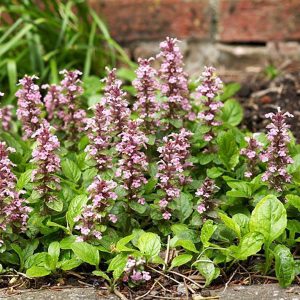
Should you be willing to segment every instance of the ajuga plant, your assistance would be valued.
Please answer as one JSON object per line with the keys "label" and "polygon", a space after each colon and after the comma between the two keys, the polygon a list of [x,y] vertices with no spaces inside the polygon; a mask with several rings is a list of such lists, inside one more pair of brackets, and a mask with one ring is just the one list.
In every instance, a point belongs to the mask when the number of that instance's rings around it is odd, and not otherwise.
{"label": "ajuga plant", "polygon": [[[199,71],[199,80],[190,85],[198,87],[189,90],[189,78],[183,70],[183,59],[177,39],[168,38],[161,45],[161,51],[157,59],[161,66],[157,71],[152,65],[155,58],[140,59],[133,84],[136,94],[132,97],[125,92],[115,69],[106,69],[103,94],[94,105],[88,108],[81,104],[83,89],[79,70],[66,70],[61,73],[61,83],[54,85],[43,84],[42,91],[35,76],[26,76],[20,80],[17,112],[18,122],[13,114],[1,111],[2,125],[0,136],[0,238],[0,261],[3,271],[19,269],[30,277],[38,277],[73,269],[89,271],[105,280],[114,288],[118,285],[128,285],[133,288],[155,279],[158,275],[166,274],[168,279],[174,275],[173,268],[177,268],[175,282],[181,279],[181,271],[188,269],[204,278],[206,286],[214,281],[223,282],[236,269],[275,276],[283,287],[290,285],[299,273],[300,195],[300,148],[289,129],[288,121],[292,115],[279,109],[265,116],[270,120],[265,132],[251,133],[238,127],[242,119],[242,108],[217,75],[214,67],[206,67],[203,72]],[[202,286],[184,274],[187,284],[193,283],[192,293]]]}

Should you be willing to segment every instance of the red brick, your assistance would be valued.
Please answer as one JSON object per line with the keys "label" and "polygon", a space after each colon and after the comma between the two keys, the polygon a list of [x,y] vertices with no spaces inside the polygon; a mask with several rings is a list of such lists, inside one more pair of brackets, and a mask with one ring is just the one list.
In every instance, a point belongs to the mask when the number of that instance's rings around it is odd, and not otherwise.
{"label": "red brick", "polygon": [[219,40],[225,42],[254,42],[300,40],[300,0],[220,0],[219,13]]}
{"label": "red brick", "polygon": [[163,39],[167,36],[175,36],[179,38],[187,38],[210,39],[211,12],[209,4],[209,0],[97,0],[88,0],[92,5],[108,24],[112,36],[119,42],[129,42],[139,40],[159,40]]}

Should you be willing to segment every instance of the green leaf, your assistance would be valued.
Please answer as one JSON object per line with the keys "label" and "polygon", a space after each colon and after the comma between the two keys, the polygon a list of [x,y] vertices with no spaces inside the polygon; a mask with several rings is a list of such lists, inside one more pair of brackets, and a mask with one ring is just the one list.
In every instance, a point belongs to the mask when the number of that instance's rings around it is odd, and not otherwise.
{"label": "green leaf", "polygon": [[241,234],[239,225],[232,219],[225,214],[224,214],[220,212],[218,214],[219,216],[226,226],[235,232],[239,240],[241,238]]}
{"label": "green leaf", "polygon": [[216,167],[211,167],[213,168],[207,169],[207,176],[210,178],[214,179],[220,177],[224,172],[224,170],[220,168]]}
{"label": "green leaf", "polygon": [[239,125],[243,118],[243,110],[241,105],[240,104],[240,103],[233,99],[230,99],[226,101],[222,110],[221,118],[224,123],[232,126],[236,126]]}
{"label": "green leaf", "polygon": [[235,137],[232,131],[228,131],[225,133],[220,134],[217,140],[217,141],[219,148],[219,156],[220,160],[223,164],[228,170],[232,170],[238,164],[239,160],[239,152],[238,147],[235,140]]}
{"label": "green leaf", "polygon": [[201,231],[200,237],[201,241],[202,242],[204,247],[209,247],[210,244],[209,241],[213,234],[217,228],[217,225],[214,225],[212,220],[207,220],[203,225]]}
{"label": "green leaf", "polygon": [[147,208],[147,206],[136,202],[137,201],[130,201],[129,204],[130,208],[140,214],[144,214]]}
{"label": "green leaf", "polygon": [[69,179],[74,182],[78,182],[81,176],[81,172],[79,168],[73,161],[69,159],[64,159],[61,164],[62,170],[65,176]]}
{"label": "green leaf", "polygon": [[78,258],[79,258],[83,261],[91,265],[98,266],[100,261],[99,250],[98,252],[97,248],[85,242],[76,242],[72,246],[71,245],[72,249]]}
{"label": "green leaf", "polygon": [[161,243],[160,239],[158,235],[150,232],[146,233],[144,233],[139,237],[138,242],[138,247],[141,252],[145,255],[149,257],[153,257],[158,255],[160,252],[161,247]]}
{"label": "green leaf", "polygon": [[63,206],[64,204],[62,200],[58,198],[50,202],[48,202],[46,203],[47,207],[48,207],[53,210],[57,212],[61,212],[63,210]]}
{"label": "green leaf", "polygon": [[107,272],[113,271],[113,276],[114,280],[118,280],[123,273],[127,262],[128,257],[127,254],[121,253],[113,258],[110,263],[108,267]]}
{"label": "green leaf", "polygon": [[189,254],[181,254],[183,255],[179,255],[175,257],[172,261],[170,269],[171,268],[172,270],[172,268],[181,266],[186,264],[190,261],[192,260],[193,256]]}
{"label": "green leaf", "polygon": [[252,196],[252,190],[249,182],[241,182],[233,181],[231,182],[227,182],[227,184],[233,189],[226,193],[227,196],[234,197],[247,198],[251,198]]}
{"label": "green leaf", "polygon": [[169,123],[172,125],[176,128],[182,128],[183,124],[183,121],[180,119],[171,119],[170,121],[169,119]]}
{"label": "green leaf", "polygon": [[264,238],[262,234],[255,232],[251,232],[244,236],[241,240],[240,244],[236,247],[232,248],[236,250],[234,250],[234,255],[235,259],[241,260],[245,260],[246,259],[250,256],[256,254],[261,248],[264,242]]}
{"label": "green leaf", "polygon": [[289,204],[290,204],[296,208],[300,211],[300,197],[298,195],[288,194],[286,197],[287,200]]}
{"label": "green leaf", "polygon": [[134,251],[134,249],[130,248],[129,248],[125,245],[128,244],[134,237],[133,233],[132,235],[127,236],[119,240],[116,245],[116,250],[120,252],[127,251]]}
{"label": "green leaf", "polygon": [[250,232],[257,232],[261,233],[264,237],[266,244],[270,245],[272,241],[279,237],[284,231],[287,225],[287,216],[286,211],[282,203],[273,195],[268,195],[262,199],[256,206],[251,215],[249,224]]}
{"label": "green leaf", "polygon": [[11,244],[11,248],[18,254],[20,262],[20,269],[23,269],[24,264],[25,260],[25,256],[23,252],[23,251],[19,245],[15,244]]}
{"label": "green leaf", "polygon": [[290,251],[286,246],[282,245],[277,245],[274,250],[275,258],[275,267],[276,277],[278,278],[280,286],[284,288],[288,287],[293,281],[296,275],[295,268],[295,262],[293,256]]}
{"label": "green leaf", "polygon": [[208,286],[212,281],[215,277],[216,273],[216,270],[214,264],[207,256],[203,255],[202,255],[199,260],[200,260],[199,262],[195,263],[196,268],[197,268],[201,275],[206,279],[205,286]]}
{"label": "green leaf", "polygon": [[56,269],[56,265],[57,265],[60,254],[60,246],[59,242],[55,241],[50,244],[48,248],[48,252],[51,257],[52,261],[52,264],[51,269],[54,270]]}
{"label": "green leaf", "polygon": [[192,214],[193,210],[193,205],[191,200],[192,198],[190,194],[182,193],[181,193],[179,197],[174,201],[173,202],[175,210],[176,208],[176,213],[179,219],[182,223]]}
{"label": "green leaf", "polygon": [[16,186],[18,190],[20,190],[24,188],[26,184],[30,182],[31,180],[31,175],[33,170],[31,169],[28,170],[21,174],[17,182]]}
{"label": "green leaf", "polygon": [[74,269],[81,265],[82,264],[82,260],[75,258],[71,258],[73,259],[65,260],[61,261],[60,264],[60,268],[65,271]]}
{"label": "green leaf", "polygon": [[241,234],[242,235],[244,235],[248,233],[249,231],[249,217],[247,215],[240,213],[236,213],[238,214],[233,215],[232,219],[237,223],[240,228]]}
{"label": "green leaf", "polygon": [[229,83],[224,86],[223,93],[220,97],[220,99],[224,101],[225,100],[233,96],[240,90],[241,86],[239,83]]}
{"label": "green leaf", "polygon": [[198,253],[198,250],[196,248],[194,244],[191,240],[179,239],[176,242],[175,240],[174,247],[180,246],[189,251],[196,253]]}
{"label": "green leaf", "polygon": [[70,249],[72,249],[72,245],[75,243],[76,243],[76,237],[74,236],[70,236],[66,237],[60,241],[60,248],[65,250]]}
{"label": "green leaf", "polygon": [[103,272],[98,270],[99,271],[93,271],[93,275],[101,277],[108,281],[110,284],[111,280],[107,274]]}
{"label": "green leaf", "polygon": [[34,278],[39,277],[43,277],[48,275],[52,272],[49,270],[48,270],[45,268],[41,266],[34,266],[30,268],[26,271],[26,275],[29,277]]}
{"label": "green leaf", "polygon": [[148,140],[147,143],[149,145],[154,145],[155,143],[156,138],[155,135],[147,135]]}
{"label": "green leaf", "polygon": [[74,220],[74,218],[80,214],[82,210],[82,209],[86,204],[88,200],[87,196],[85,195],[78,195],[72,199],[68,208],[68,210],[66,214],[66,217],[70,230],[72,230],[75,223]]}

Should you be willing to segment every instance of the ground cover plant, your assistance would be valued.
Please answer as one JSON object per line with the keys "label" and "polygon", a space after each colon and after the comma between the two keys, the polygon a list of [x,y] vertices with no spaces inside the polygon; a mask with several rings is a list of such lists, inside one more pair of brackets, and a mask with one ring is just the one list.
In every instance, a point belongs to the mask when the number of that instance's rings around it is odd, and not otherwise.
{"label": "ground cover plant", "polygon": [[[231,98],[235,88],[231,86],[224,87],[214,68],[206,67],[197,82],[190,82],[183,68],[182,56],[176,39],[168,38],[160,44],[160,52],[156,58],[140,59],[132,85],[135,90],[133,98],[124,91],[115,69],[107,70],[102,97],[91,108],[82,98],[83,90],[80,70],[62,70],[60,84],[47,85],[34,75],[27,75],[18,82],[16,118],[11,107],[1,107],[0,185],[1,273],[16,270],[31,278],[59,274],[71,270],[85,270],[103,279],[114,289],[121,284],[133,288],[152,282],[159,275],[184,276],[189,293],[203,287],[192,278],[182,274],[181,270],[188,269],[204,278],[206,286],[233,272],[238,265],[249,273],[276,275],[281,286],[288,287],[299,274],[300,197],[299,192],[300,148],[289,129],[288,121],[294,116],[281,110],[265,115],[269,122],[265,133],[253,133],[240,130],[238,126],[243,119],[243,111],[238,102]],[[159,70],[153,69],[152,64],[155,59],[160,62]]]}

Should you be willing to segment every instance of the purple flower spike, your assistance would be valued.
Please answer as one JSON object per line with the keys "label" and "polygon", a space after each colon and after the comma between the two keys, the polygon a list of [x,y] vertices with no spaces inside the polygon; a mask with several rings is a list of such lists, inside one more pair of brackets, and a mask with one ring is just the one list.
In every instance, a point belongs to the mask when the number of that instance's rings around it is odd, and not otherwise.
{"label": "purple flower spike", "polygon": [[244,175],[245,177],[249,178],[253,178],[256,174],[257,162],[258,164],[259,158],[259,153],[261,152],[262,148],[263,145],[254,138],[252,137],[246,137],[245,140],[246,140],[248,144],[246,148],[241,149],[240,154],[246,157],[248,163],[247,166],[247,170]]}
{"label": "purple flower spike", "polygon": [[[98,226],[104,225],[103,221],[106,216],[107,212],[112,204],[112,200],[116,200],[117,196],[114,191],[116,187],[116,183],[113,181],[106,181],[97,176],[93,182],[88,188],[90,204],[86,206],[81,214],[74,219],[77,224],[75,227],[75,229],[79,230],[81,234],[77,241],[83,241],[95,238],[100,240],[102,237],[102,233]],[[109,214],[108,219],[113,223],[117,223],[117,217],[113,214]]]}
{"label": "purple flower spike", "polygon": [[188,117],[191,110],[191,105],[188,99],[189,90],[188,92],[187,74],[183,70],[183,57],[177,44],[178,40],[174,38],[167,37],[165,41],[160,44],[160,48],[161,52],[156,56],[162,59],[162,63],[159,72],[160,77],[163,82],[161,88],[162,95],[166,97],[166,101],[162,103],[162,108],[165,112],[165,117],[171,119],[180,119],[183,117]]}
{"label": "purple flower spike", "polygon": [[211,67],[205,67],[204,71],[200,78],[201,84],[196,90],[198,97],[205,97],[201,101],[203,110],[198,114],[198,118],[207,126],[210,128],[209,132],[204,135],[204,140],[208,142],[212,140],[214,136],[213,128],[222,124],[218,121],[216,119],[221,107],[223,106],[223,103],[214,99],[222,89],[224,87],[220,78],[215,76],[215,68]]}
{"label": "purple flower spike", "polygon": [[62,120],[64,116],[64,106],[67,102],[67,101],[63,93],[62,94],[63,89],[60,85],[52,84],[53,85],[46,84],[42,85],[42,89],[46,89],[47,93],[44,98],[45,106],[47,113],[47,119],[50,123],[50,121],[54,121],[55,123],[59,123],[60,126],[57,125],[59,124],[55,124],[56,129],[57,129],[61,130],[62,124]]}
{"label": "purple flower spike", "polygon": [[111,157],[105,152],[110,148],[112,140],[111,135],[111,122],[110,111],[98,102],[94,109],[94,117],[86,119],[86,130],[87,130],[90,143],[86,148],[85,152],[86,151],[92,159],[94,159],[97,165],[98,170],[102,171],[111,166]]}
{"label": "purple flower spike", "polygon": [[116,78],[116,69],[111,70],[107,69],[108,73],[107,78],[104,79],[106,86],[104,90],[104,98],[102,99],[102,103],[109,111],[112,130],[116,135],[122,132],[128,121],[130,114],[130,110],[128,107],[128,103],[125,98],[126,94],[121,88],[122,82]]}
{"label": "purple flower spike", "polygon": [[140,122],[138,121],[129,121],[127,126],[121,134],[120,133],[121,141],[117,144],[116,148],[120,155],[121,155],[121,159],[119,161],[119,168],[117,169],[116,176],[122,178],[124,187],[128,192],[130,200],[135,200],[141,204],[145,203],[143,198],[139,198],[138,193],[139,189],[142,185],[147,183],[147,180],[144,175],[145,171],[147,170],[148,164],[146,155],[141,150],[143,147],[146,148],[145,144],[148,140],[144,133],[139,129]]}
{"label": "purple flower spike", "polygon": [[21,89],[16,92],[16,96],[18,99],[18,104],[17,115],[18,119],[22,122],[23,130],[24,132],[23,137],[25,140],[31,137],[34,132],[39,128],[40,123],[41,105],[42,107],[41,96],[39,86],[34,83],[34,80],[39,78],[35,76],[29,76],[25,75],[23,79],[19,80],[19,85],[21,85]]}
{"label": "purple flower spike", "polygon": [[60,84],[62,89],[63,96],[61,96],[59,100],[62,108],[58,113],[58,117],[63,121],[63,129],[66,133],[70,141],[76,141],[78,132],[84,131],[85,124],[86,112],[82,109],[80,109],[78,101],[83,92],[82,83],[80,77],[82,73],[79,70],[71,71],[64,70],[59,73],[64,75],[64,77]]}
{"label": "purple flower spike", "polygon": [[167,220],[171,218],[171,213],[167,209],[168,203],[180,196],[180,187],[186,183],[189,179],[184,173],[185,170],[193,164],[187,161],[190,155],[190,150],[189,152],[190,144],[188,140],[192,133],[185,129],[181,129],[180,133],[173,133],[168,136],[163,138],[164,145],[158,148],[158,152],[160,153],[160,159],[161,159],[158,163],[158,172],[157,176],[159,180],[159,186],[165,193],[165,197],[159,203],[160,208],[163,214],[163,218]]}
{"label": "purple flower spike", "polygon": [[5,131],[9,131],[11,129],[12,113],[13,106],[12,105],[8,105],[1,108],[0,109],[0,121],[2,125],[2,129]]}
{"label": "purple flower spike", "polygon": [[141,119],[143,119],[145,129],[148,133],[152,133],[156,130],[154,130],[159,123],[157,119],[157,114],[160,108],[157,100],[156,99],[156,92],[159,88],[159,84],[156,78],[157,73],[155,69],[150,66],[151,62],[153,58],[148,59],[138,59],[139,66],[136,72],[137,78],[133,81],[133,85],[137,91],[137,101],[134,103],[133,110],[138,112]]}
{"label": "purple flower spike", "polygon": [[206,178],[203,183],[201,187],[199,188],[195,194],[195,195],[201,199],[201,201],[198,205],[197,207],[197,211],[202,215],[203,213],[212,209],[213,203],[212,204],[213,197],[217,189],[217,187],[215,184],[214,180],[210,179],[211,178]]}
{"label": "purple flower spike", "polygon": [[[14,225],[13,229],[20,228],[21,231],[25,231],[27,223],[28,217],[28,213],[32,210],[26,205],[26,200],[22,199],[21,195],[24,191],[16,192],[16,184],[17,178],[12,172],[12,168],[14,165],[10,160],[8,156],[10,152],[15,152],[15,149],[6,146],[5,142],[0,142],[0,230],[5,231],[9,226]],[[0,238],[0,247],[3,242]]]}
{"label": "purple flower spike", "polygon": [[283,184],[291,182],[291,175],[288,174],[287,170],[287,166],[293,162],[293,161],[288,152],[287,146],[290,141],[288,130],[290,126],[286,124],[286,119],[294,116],[288,112],[282,113],[279,107],[277,113],[272,113],[266,114],[266,118],[270,118],[271,122],[267,127],[268,131],[267,137],[270,142],[268,147],[260,156],[261,161],[267,163],[267,169],[263,175],[262,180],[268,182],[270,186],[279,192],[283,191]]}
{"label": "purple flower spike", "polygon": [[[37,147],[33,150],[32,155],[32,162],[36,164],[37,168],[32,172],[32,178],[33,182],[37,183],[37,189],[44,199],[45,202],[48,203],[56,200],[56,191],[60,189],[60,182],[59,178],[54,174],[60,170],[60,158],[56,153],[60,146],[60,144],[56,136],[51,133],[50,126],[48,122],[44,120],[37,131],[31,136],[37,139]],[[52,187],[55,186],[55,189]]]}

